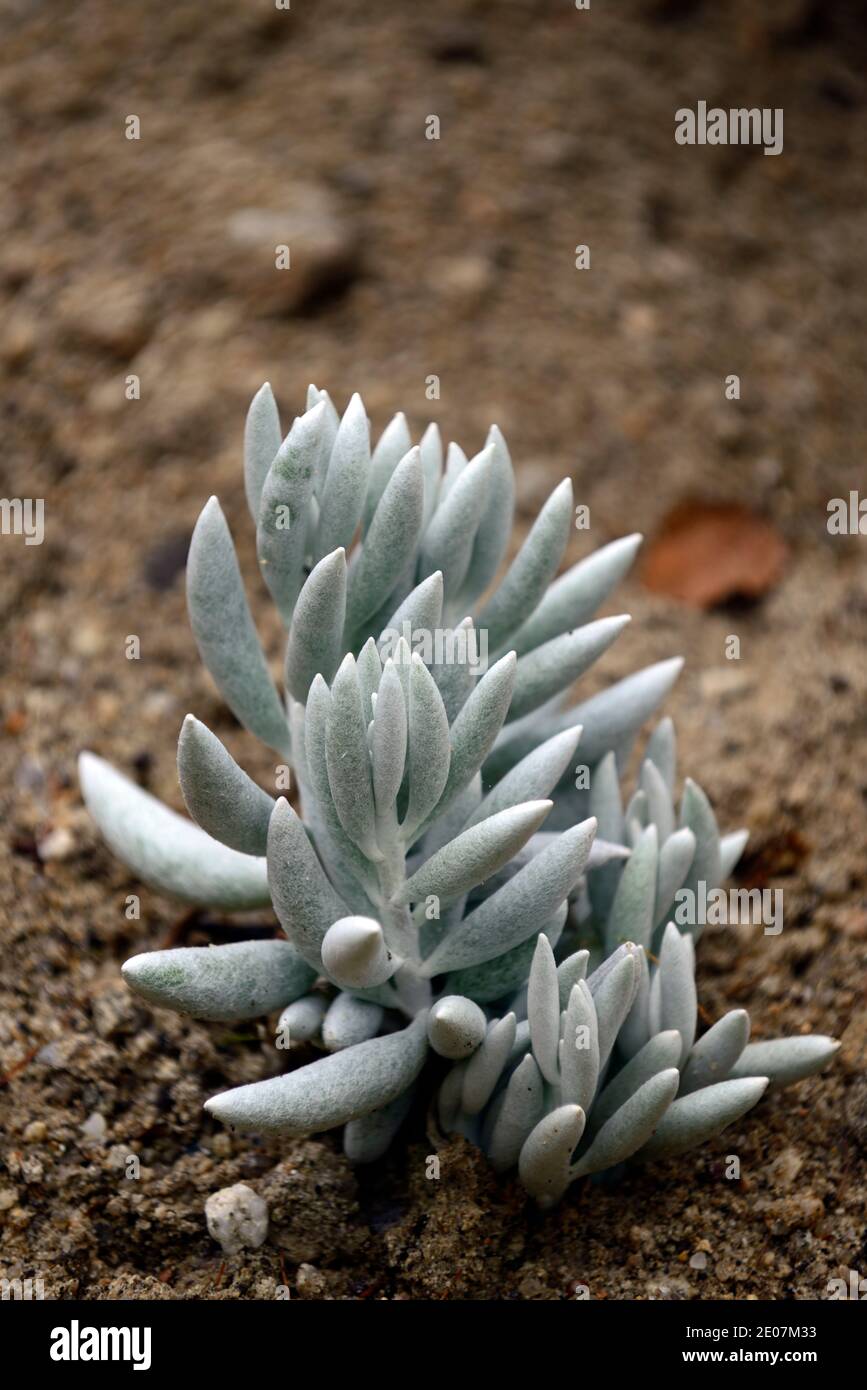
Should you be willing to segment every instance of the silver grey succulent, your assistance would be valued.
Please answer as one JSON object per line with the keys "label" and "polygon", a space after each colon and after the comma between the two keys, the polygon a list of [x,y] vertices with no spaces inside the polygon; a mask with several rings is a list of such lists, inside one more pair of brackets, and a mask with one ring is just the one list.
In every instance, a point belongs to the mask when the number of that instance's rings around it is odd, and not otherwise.
{"label": "silver grey succulent", "polygon": [[658,663],[564,711],[569,688],[615,640],[628,618],[591,619],[635,557],[639,536],[616,540],[556,577],[572,530],[573,502],[569,480],[556,487],[499,583],[514,516],[514,477],[506,444],[496,427],[472,460],[453,443],[445,459],[436,425],[413,447],[404,415],[395,416],[371,454],[367,416],[357,395],[340,418],[327,393],[311,386],[306,409],[283,438],[273,394],[266,384],[250,405],[245,436],[245,480],[261,570],[288,630],[281,699],[253,624],[229,530],[216,497],[207,502],[194,531],[187,568],[188,608],[200,654],[235,716],[292,767],[301,814],[251,781],[214,734],[188,715],[177,747],[180,784],[192,822],[174,813],[91,753],[81,755],[83,795],[108,844],[146,883],[195,903],[228,910],[273,905],[287,939],[145,953],[123,966],[128,984],[150,1002],[208,1020],[241,1020],[279,1013],[278,1035],[323,1046],[329,1055],[294,1071],[213,1097],[206,1108],[237,1129],[300,1136],[343,1124],[346,1153],[356,1162],[383,1154],[405,1116],[430,1051],[455,1063],[439,1091],[439,1118],[482,1144],[499,1170],[516,1164],[526,1188],[544,1205],[557,1200],[572,1178],[640,1157],[673,1154],[718,1132],[752,1105],[770,1080],[789,1081],[820,1069],[837,1045],[821,1037],[747,1045],[748,1020],[736,1010],[695,1041],[694,923],[684,935],[668,920],[678,888],[722,883],[742,853],[745,832],[721,837],[705,794],[687,781],[676,829],[674,733],[668,720],[651,736],[636,792],[623,811],[618,778],[637,734],[678,676],[679,660]]}

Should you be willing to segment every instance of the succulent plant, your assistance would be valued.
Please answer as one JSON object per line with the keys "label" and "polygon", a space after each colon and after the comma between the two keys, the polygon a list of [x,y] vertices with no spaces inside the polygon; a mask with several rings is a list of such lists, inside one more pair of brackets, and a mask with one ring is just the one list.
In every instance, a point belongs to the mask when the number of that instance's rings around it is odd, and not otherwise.
{"label": "succulent plant", "polygon": [[345,1124],[344,1147],[352,1161],[371,1161],[388,1149],[432,1053],[453,1063],[439,1090],[439,1121],[482,1144],[499,1170],[517,1164],[525,1187],[544,1205],[557,1200],[573,1177],[610,1168],[630,1157],[673,1154],[718,1132],[756,1101],[769,1080],[788,1081],[820,1069],[837,1045],[824,1037],[749,1044],[744,1011],[726,1015],[696,1042],[693,922],[683,934],[669,919],[676,891],[701,883],[715,887],[732,871],[747,838],[744,831],[721,837],[706,795],[688,780],[675,824],[675,732],[667,719],[651,735],[635,793],[623,810],[619,779],[638,732],[672,686],[681,662],[660,662],[565,710],[569,689],[620,634],[627,617],[592,618],[635,557],[638,535],[608,544],[555,578],[572,532],[573,498],[568,479],[556,487],[499,583],[513,522],[514,477],[506,444],[496,426],[471,460],[453,443],[445,456],[434,424],[413,447],[404,415],[394,417],[371,454],[368,419],[357,395],[340,418],[328,395],[315,387],[284,440],[273,394],[266,384],[251,403],[245,434],[245,482],[260,567],[288,631],[281,699],[253,623],[228,527],[216,497],[200,513],[187,567],[188,609],[200,655],[237,719],[291,767],[299,810],[253,783],[207,726],[188,715],[178,745],[179,779],[192,822],[182,818],[91,753],[81,754],[80,775],[85,800],[109,845],[147,884],[195,903],[230,910],[272,905],[287,938],[140,954],[122,968],[128,984],[150,1002],[207,1020],[241,1020],[276,1014],[279,1041],[314,1042],[330,1055],[286,1073],[218,1095],[206,1103],[215,1117],[240,1130],[298,1136]]}

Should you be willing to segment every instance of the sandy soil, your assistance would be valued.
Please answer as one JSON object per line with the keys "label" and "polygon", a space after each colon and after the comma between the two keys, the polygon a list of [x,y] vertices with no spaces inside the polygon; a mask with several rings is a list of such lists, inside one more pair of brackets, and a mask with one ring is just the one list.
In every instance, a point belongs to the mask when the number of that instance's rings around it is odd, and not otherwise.
{"label": "sandy soil", "polygon": [[[47,1297],[273,1298],[279,1285],[305,1298],[574,1298],[580,1284],[595,1298],[821,1298],[830,1277],[867,1266],[867,1127],[866,540],[827,534],[826,502],[864,484],[867,26],[856,5],[788,0],[762,21],[749,1],[641,0],[580,14],[559,3],[444,3],[429,11],[337,1],[279,12],[264,1],[134,7],[84,0],[62,19],[45,3],[0,4],[0,114],[5,186],[0,211],[0,349],[4,430],[0,490],[46,500],[45,544],[2,536],[0,1098],[0,1274],[43,1278]],[[402,407],[418,430],[431,414],[470,448],[497,419],[517,463],[523,525],[559,477],[570,474],[593,520],[568,557],[635,528],[653,534],[670,508],[691,497],[749,504],[771,522],[789,546],[783,581],[759,602],[700,613],[629,580],[615,600],[635,621],[586,688],[678,651],[688,666],[667,707],[679,725],[682,768],[706,785],[723,824],[753,829],[738,883],[785,889],[786,930],[776,939],[746,928],[706,936],[699,953],[700,996],[709,1021],[734,1004],[751,1009],[755,1037],[815,1029],[844,1039],[834,1070],[764,1102],[715,1144],[609,1185],[582,1186],[544,1218],[464,1144],[441,1150],[442,1179],[427,1181],[424,1113],[384,1164],[353,1174],[332,1137],[286,1146],[230,1138],[201,1111],[208,1093],[274,1072],[283,1061],[260,1026],[233,1031],[147,1011],[121,985],[118,964],[132,952],[171,941],[225,940],[250,925],[193,917],[138,885],[101,845],[80,804],[73,766],[81,747],[95,748],[179,808],[174,740],[188,708],[215,729],[254,776],[268,775],[267,755],[234,725],[191,651],[181,584],[187,538],[203,501],[217,491],[232,523],[262,633],[276,653],[278,630],[255,573],[238,462],[248,396],[268,377],[289,415],[312,379],[342,400],[359,389],[377,428]],[[785,108],[785,153],[675,146],[672,112],[697,100]],[[234,1181],[248,1181],[271,1205],[271,1237],[258,1252],[223,1262],[203,1223],[205,1196]],[[292,242],[293,271],[274,271],[274,244]],[[576,244],[591,246],[591,270],[574,269]],[[722,382],[739,374],[741,401],[726,401]],[[125,660],[127,635],[141,637],[141,661]],[[424,140],[427,115],[440,116],[441,140]],[[742,641],[738,664],[723,656],[729,634]],[[126,1155],[139,1156],[140,1181],[124,1178]],[[729,1153],[741,1157],[740,1181],[724,1177]],[[123,913],[130,893],[141,894],[140,921]],[[429,375],[440,377],[441,400],[424,399]]]}

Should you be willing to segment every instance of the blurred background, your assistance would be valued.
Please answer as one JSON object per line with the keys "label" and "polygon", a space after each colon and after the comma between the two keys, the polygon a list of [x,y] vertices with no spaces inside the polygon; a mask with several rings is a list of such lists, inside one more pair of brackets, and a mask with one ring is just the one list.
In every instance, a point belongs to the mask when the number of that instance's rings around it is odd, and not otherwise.
{"label": "blurred background", "polygon": [[[183,714],[192,708],[256,776],[269,776],[268,755],[239,732],[199,666],[185,618],[182,575],[189,536],[203,501],[217,492],[232,526],[261,634],[275,656],[280,635],[256,572],[240,471],[244,410],[262,380],[272,381],[287,428],[313,381],[342,407],[359,390],[377,433],[402,408],[417,438],[429,418],[473,453],[493,420],[505,431],[517,470],[521,527],[564,475],[590,510],[590,531],[576,531],[567,563],[619,534],[646,532],[645,556],[613,602],[635,620],[585,690],[677,652],[688,666],[668,706],[680,728],[682,767],[705,785],[725,827],[752,826],[742,882],[786,889],[786,932],[775,940],[729,934],[704,946],[699,979],[711,1018],[735,1002],[753,1008],[764,1035],[810,1027],[845,1037],[837,1080],[805,1083],[818,1109],[791,1140],[784,1107],[765,1109],[754,1154],[772,1165],[794,1142],[799,1208],[772,1173],[752,1205],[719,1215],[716,1262],[679,1296],[807,1296],[834,1266],[862,1259],[864,1192],[851,1170],[867,1132],[864,855],[867,596],[863,537],[828,535],[827,501],[867,487],[864,247],[867,236],[867,13],[855,0],[627,0],[578,12],[567,0],[444,0],[434,7],[263,0],[118,4],[85,0],[66,12],[39,0],[0,0],[0,364],[3,422],[0,493],[45,500],[45,543],[0,536],[2,769],[0,1063],[14,1144],[38,1145],[42,1115],[82,1163],[59,1178],[49,1145],[33,1172],[7,1156],[8,1203],[0,1211],[14,1253],[64,1262],[65,1289],[91,1295],[198,1289],[209,1257],[200,1216],[162,1225],[149,1201],[182,1205],[249,1170],[250,1146],[189,1145],[203,1093],[262,1071],[259,1047],[221,1048],[202,1025],[164,1024],[159,1076],[133,1087],[149,1045],[116,973],[125,955],[179,931],[176,906],[147,894],[139,923],[122,916],[131,879],[100,844],[79,803],[73,760],[91,746],[178,807],[174,749]],[[610,1272],[603,1198],[593,1256],[566,1210],[555,1259],[541,1235],[487,1212],[493,1246],[463,1288],[479,1296],[558,1297],[580,1265],[613,1297],[643,1296],[715,1211],[684,1218],[678,1200],[634,1246],[637,1273]],[[322,1286],[340,1295],[383,1263],[406,1296],[450,1296],[448,1238],[411,1267],[368,1235],[363,1206],[334,1236]],[[674,143],[675,110],[697,104],[784,108],[784,153],[771,158],[755,146],[683,147]],[[106,1156],[118,1141],[147,1147],[162,1186],[121,1232],[104,1229],[113,1189]],[[125,660],[127,635],[141,637],[142,660]],[[291,270],[275,269],[275,246],[290,246]],[[724,659],[729,635],[740,637],[741,660]],[[576,270],[575,246],[589,246],[590,269]],[[728,375],[740,376],[740,399],[725,399]]]}

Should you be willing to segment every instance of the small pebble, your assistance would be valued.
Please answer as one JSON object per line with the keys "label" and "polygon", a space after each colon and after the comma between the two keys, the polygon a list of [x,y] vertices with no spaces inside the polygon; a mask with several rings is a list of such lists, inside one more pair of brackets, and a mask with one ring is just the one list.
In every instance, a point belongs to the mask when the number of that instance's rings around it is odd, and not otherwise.
{"label": "small pebble", "polygon": [[245,1248],[256,1249],[264,1243],[268,1230],[268,1208],[266,1202],[245,1184],[237,1184],[220,1190],[210,1196],[204,1205],[208,1230],[212,1237],[219,1243],[226,1254],[236,1254]]}

